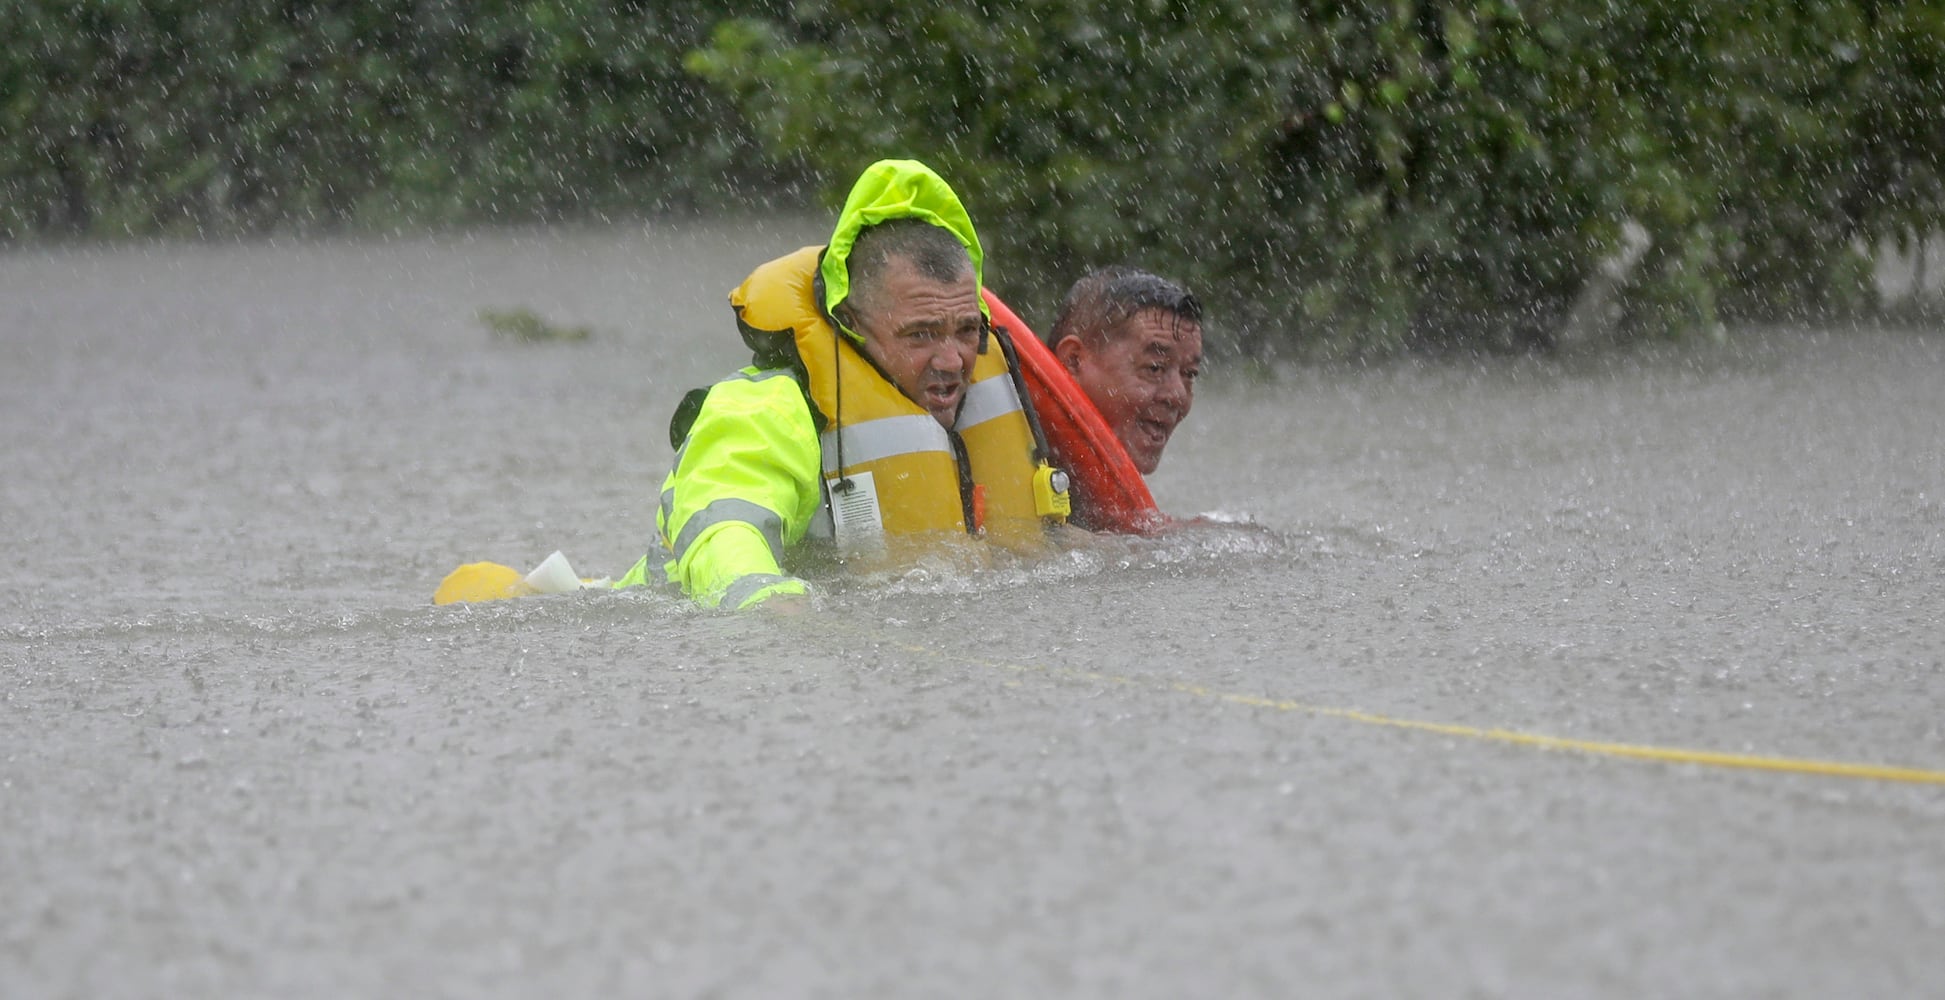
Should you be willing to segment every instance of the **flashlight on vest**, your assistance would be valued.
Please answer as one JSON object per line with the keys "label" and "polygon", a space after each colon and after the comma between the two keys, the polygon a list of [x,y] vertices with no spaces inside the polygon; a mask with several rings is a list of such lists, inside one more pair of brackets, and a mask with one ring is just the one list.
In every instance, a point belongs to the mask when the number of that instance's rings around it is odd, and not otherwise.
{"label": "flashlight on vest", "polygon": [[1033,490],[1037,516],[1064,522],[1071,514],[1070,482],[1068,473],[1042,462],[1035,471],[1033,478]]}

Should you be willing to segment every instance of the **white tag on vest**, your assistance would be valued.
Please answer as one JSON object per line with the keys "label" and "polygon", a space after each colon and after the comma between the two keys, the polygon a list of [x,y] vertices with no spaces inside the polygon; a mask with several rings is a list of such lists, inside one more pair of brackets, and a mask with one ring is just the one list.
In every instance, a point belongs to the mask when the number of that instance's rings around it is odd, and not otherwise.
{"label": "white tag on vest", "polygon": [[835,536],[842,548],[874,547],[881,543],[884,533],[882,513],[872,473],[860,472],[851,474],[849,490],[840,486],[841,479],[837,477],[827,478],[827,489]]}

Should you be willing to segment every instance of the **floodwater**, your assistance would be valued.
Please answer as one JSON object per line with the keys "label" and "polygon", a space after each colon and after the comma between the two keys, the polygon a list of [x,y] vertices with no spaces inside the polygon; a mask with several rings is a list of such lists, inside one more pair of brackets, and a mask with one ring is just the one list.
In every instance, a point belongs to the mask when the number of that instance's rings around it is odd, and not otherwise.
{"label": "floodwater", "polygon": [[[1160,541],[1113,539],[1036,564],[835,583],[805,619],[709,614],[651,590],[434,609],[429,594],[455,564],[487,558],[528,569],[558,547],[586,574],[620,573],[648,545],[670,410],[682,391],[742,362],[723,294],[756,262],[821,237],[817,220],[367,240],[15,250],[0,262],[0,996],[27,997],[350,996],[1911,996],[1937,991],[1945,967],[1945,785],[1799,772],[1801,759],[1945,771],[1945,330],[1769,330],[1678,352],[1212,375],[1152,486],[1166,509],[1211,520]],[[1496,732],[1784,759],[1778,771],[1632,758],[1486,737]],[[496,341],[475,313],[518,306],[596,331],[585,344]]]}

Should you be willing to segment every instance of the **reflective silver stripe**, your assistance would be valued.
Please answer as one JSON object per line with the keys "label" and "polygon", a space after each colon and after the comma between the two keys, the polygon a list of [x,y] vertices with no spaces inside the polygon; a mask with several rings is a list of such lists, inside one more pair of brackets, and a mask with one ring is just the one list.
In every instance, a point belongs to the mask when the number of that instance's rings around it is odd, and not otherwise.
{"label": "reflective silver stripe", "polygon": [[963,432],[986,421],[1022,410],[1021,404],[1010,377],[999,374],[969,386],[954,429]]}
{"label": "reflective silver stripe", "polygon": [[794,373],[788,368],[762,370],[752,373],[744,372],[740,370],[731,377],[737,379],[755,382],[759,382],[778,377],[793,377]]}
{"label": "reflective silver stripe", "polygon": [[837,473],[837,433],[843,434],[842,448],[845,463],[852,467],[902,454],[933,451],[951,454],[951,441],[945,429],[929,413],[876,419],[844,427],[838,432],[826,431],[820,437],[824,469],[827,473]]}
{"label": "reflective silver stripe", "polygon": [[792,581],[792,577],[773,574],[748,574],[739,578],[724,590],[718,606],[733,609],[740,608],[742,604],[759,590],[772,585]]}
{"label": "reflective silver stripe", "polygon": [[673,559],[680,561],[687,550],[707,528],[726,522],[742,522],[758,528],[768,544],[773,556],[780,564],[783,556],[782,518],[774,512],[755,503],[735,498],[723,498],[712,502],[690,516],[683,526],[671,548]]}
{"label": "reflective silver stripe", "polygon": [[834,518],[829,498],[828,481],[820,482],[821,499],[820,506],[807,527],[805,541],[828,542],[835,538],[835,529]]}

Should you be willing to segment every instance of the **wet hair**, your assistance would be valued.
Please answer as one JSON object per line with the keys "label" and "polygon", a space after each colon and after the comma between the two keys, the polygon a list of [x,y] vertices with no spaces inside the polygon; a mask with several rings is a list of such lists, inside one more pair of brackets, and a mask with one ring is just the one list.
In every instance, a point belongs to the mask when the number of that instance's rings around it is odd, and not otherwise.
{"label": "wet hair", "polygon": [[971,258],[965,246],[948,230],[920,219],[907,217],[888,220],[862,229],[856,238],[847,261],[851,284],[850,301],[863,300],[875,307],[882,277],[893,258],[908,260],[921,276],[935,282],[948,283],[956,281],[972,271]]}
{"label": "wet hair", "polygon": [[1113,265],[1092,270],[1074,283],[1064,298],[1057,318],[1046,340],[1049,345],[1057,344],[1068,336],[1076,336],[1093,346],[1101,346],[1132,317],[1149,310],[1160,310],[1172,316],[1178,324],[1202,322],[1202,308],[1198,299],[1179,284],[1147,271],[1125,265]]}

